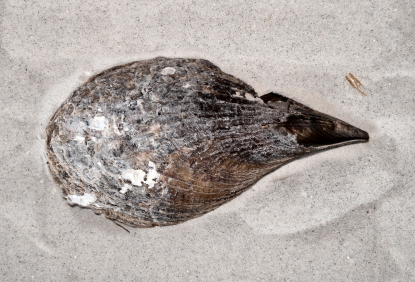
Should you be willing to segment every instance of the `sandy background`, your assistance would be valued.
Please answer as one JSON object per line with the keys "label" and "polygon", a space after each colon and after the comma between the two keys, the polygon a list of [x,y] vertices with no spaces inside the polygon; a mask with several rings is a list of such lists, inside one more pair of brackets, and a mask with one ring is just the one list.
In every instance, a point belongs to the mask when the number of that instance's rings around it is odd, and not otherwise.
{"label": "sandy background", "polygon": [[[415,95],[415,5],[413,1],[249,1],[233,0],[216,2],[206,1],[28,1],[0,1],[0,127],[0,281],[415,281],[415,189],[414,185]],[[322,153],[294,162],[267,176],[246,193],[203,217],[167,228],[133,229],[128,233],[102,216],[96,216],[92,210],[69,206],[62,197],[47,168],[44,152],[45,126],[51,116],[72,91],[90,76],[110,67],[135,60],[159,56],[207,58],[225,71],[252,85],[260,94],[275,91],[368,131],[371,138],[369,143],[349,146]],[[350,71],[364,84],[366,96],[353,89],[344,78]]]}

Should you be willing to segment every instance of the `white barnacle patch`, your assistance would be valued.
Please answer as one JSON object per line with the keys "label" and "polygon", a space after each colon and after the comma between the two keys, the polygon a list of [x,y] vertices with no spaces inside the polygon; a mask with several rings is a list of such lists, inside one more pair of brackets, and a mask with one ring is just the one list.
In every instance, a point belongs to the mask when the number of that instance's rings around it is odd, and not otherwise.
{"label": "white barnacle patch", "polygon": [[107,127],[108,123],[108,120],[103,116],[99,117],[95,116],[91,123],[90,127],[95,130],[103,130]]}
{"label": "white barnacle patch", "polygon": [[84,196],[70,195],[67,196],[67,200],[69,204],[77,204],[80,206],[81,206],[85,207],[94,202],[97,200],[95,194],[84,193]]}
{"label": "white barnacle patch", "polygon": [[120,193],[125,194],[127,191],[132,189],[132,186],[127,184],[124,184],[124,185],[120,191]]}
{"label": "white barnacle patch", "polygon": [[85,140],[85,138],[81,136],[78,136],[78,135],[74,137],[73,140],[78,141],[76,142],[83,143]]}
{"label": "white barnacle patch", "polygon": [[171,75],[175,73],[176,71],[177,70],[171,67],[167,67],[165,68],[161,71],[161,74],[166,75]]}
{"label": "white barnacle patch", "polygon": [[146,174],[144,171],[139,169],[139,170],[128,169],[122,173],[122,177],[125,179],[130,180],[133,185],[141,186],[143,184],[140,182],[143,182]]}
{"label": "white barnacle patch", "polygon": [[[150,161],[148,165],[150,169],[149,169],[148,173],[147,173],[140,169],[136,170],[130,169],[127,170],[122,173],[122,178],[129,180],[130,180],[133,185],[141,186],[143,182],[149,186],[149,188],[153,188],[155,184],[159,181],[160,175],[157,171],[154,163]],[[125,187],[125,185],[120,192],[125,191],[124,193],[127,191]]]}
{"label": "white barnacle patch", "polygon": [[250,93],[246,93],[245,96],[246,99],[250,101],[255,101],[260,103],[264,103],[262,99],[258,97],[256,98],[252,95]]}

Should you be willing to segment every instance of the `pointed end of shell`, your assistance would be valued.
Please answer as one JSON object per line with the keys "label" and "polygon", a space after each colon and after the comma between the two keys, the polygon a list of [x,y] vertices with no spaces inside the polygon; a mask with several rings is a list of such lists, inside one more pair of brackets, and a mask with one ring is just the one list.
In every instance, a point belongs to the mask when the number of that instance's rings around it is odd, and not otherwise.
{"label": "pointed end of shell", "polygon": [[286,124],[287,128],[292,133],[296,135],[298,144],[307,147],[318,147],[322,148],[335,147],[342,145],[368,142],[370,137],[367,132],[340,120],[326,115],[318,115],[314,113],[312,115],[304,116],[291,116]]}

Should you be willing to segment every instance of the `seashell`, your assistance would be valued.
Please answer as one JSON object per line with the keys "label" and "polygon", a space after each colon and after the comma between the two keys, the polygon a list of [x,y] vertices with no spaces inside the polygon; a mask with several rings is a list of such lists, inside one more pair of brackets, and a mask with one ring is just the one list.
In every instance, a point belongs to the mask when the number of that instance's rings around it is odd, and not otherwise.
{"label": "seashell", "polygon": [[209,61],[198,59],[173,59],[160,57],[150,60],[134,62],[109,69],[95,76],[76,90],[72,94],[55,113],[46,129],[47,136],[46,149],[49,161],[49,168],[55,181],[62,189],[69,204],[93,209],[97,214],[104,213],[106,217],[134,227],[146,227],[172,225],[200,216],[228,202],[249,188],[265,175],[287,163],[308,154],[345,145],[368,141],[369,134],[347,123],[317,111],[284,96],[272,93],[259,97],[253,88],[237,78],[223,72]]}

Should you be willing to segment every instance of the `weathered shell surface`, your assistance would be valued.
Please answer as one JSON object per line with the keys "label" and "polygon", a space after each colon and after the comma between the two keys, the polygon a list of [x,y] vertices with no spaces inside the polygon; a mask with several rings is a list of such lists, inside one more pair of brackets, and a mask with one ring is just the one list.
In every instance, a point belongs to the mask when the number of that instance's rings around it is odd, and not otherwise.
{"label": "weathered shell surface", "polygon": [[203,215],[237,196],[250,187],[267,173],[294,159],[314,151],[368,140],[367,133],[339,120],[315,111],[286,97],[272,93],[259,97],[251,86],[221,70],[207,60],[155,58],[151,60],[135,62],[107,70],[91,79],[79,88],[65,101],[52,118],[47,128],[47,151],[50,169],[55,181],[62,187],[64,196],[69,203],[91,208],[97,213],[104,213],[109,218],[137,227],[146,227],[175,224]]}

